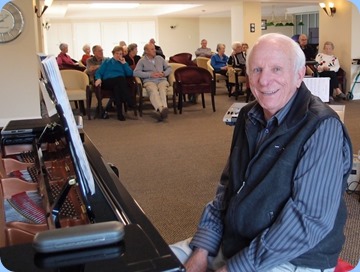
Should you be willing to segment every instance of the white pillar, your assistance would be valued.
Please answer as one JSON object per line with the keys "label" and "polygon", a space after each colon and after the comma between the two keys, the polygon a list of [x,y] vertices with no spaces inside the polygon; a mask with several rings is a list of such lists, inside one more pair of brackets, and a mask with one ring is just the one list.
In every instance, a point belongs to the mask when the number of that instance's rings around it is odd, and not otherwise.
{"label": "white pillar", "polygon": [[243,43],[244,39],[244,12],[243,1],[239,1],[236,5],[231,7],[231,38],[232,42],[238,41]]}

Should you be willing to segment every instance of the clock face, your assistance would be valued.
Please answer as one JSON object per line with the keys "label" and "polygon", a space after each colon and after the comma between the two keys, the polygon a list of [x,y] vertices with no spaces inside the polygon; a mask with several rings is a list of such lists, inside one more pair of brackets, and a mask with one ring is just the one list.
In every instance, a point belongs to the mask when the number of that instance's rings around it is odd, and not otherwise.
{"label": "clock face", "polygon": [[24,21],[22,13],[16,5],[10,2],[8,2],[3,8],[0,13],[0,43],[4,43],[9,42],[17,38],[21,33],[23,29],[24,25]]}

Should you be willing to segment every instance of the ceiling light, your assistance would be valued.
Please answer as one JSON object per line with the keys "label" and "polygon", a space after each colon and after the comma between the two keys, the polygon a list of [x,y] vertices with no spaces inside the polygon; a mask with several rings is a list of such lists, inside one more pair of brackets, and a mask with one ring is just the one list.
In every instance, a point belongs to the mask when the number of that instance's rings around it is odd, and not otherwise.
{"label": "ceiling light", "polygon": [[90,8],[97,9],[131,9],[136,8],[141,4],[137,3],[92,3],[91,5],[90,3]]}

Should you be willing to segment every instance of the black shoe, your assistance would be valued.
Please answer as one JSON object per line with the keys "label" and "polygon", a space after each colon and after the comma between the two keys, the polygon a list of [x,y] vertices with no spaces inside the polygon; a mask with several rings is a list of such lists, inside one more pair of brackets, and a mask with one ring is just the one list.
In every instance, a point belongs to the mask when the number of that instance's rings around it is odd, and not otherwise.
{"label": "black shoe", "polygon": [[107,111],[104,111],[103,116],[102,114],[102,119],[109,119],[109,115]]}
{"label": "black shoe", "polygon": [[162,120],[166,119],[168,116],[168,109],[169,108],[165,107],[161,110],[160,115]]}
{"label": "black shoe", "polygon": [[117,117],[119,121],[124,121],[127,119],[123,116],[125,115],[120,114],[122,115],[118,115],[118,117]]}

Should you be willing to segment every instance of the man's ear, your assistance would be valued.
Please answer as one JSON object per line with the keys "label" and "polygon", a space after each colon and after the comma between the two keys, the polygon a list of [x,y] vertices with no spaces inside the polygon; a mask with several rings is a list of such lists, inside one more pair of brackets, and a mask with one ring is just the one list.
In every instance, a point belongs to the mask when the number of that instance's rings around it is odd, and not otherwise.
{"label": "man's ear", "polygon": [[306,70],[306,66],[305,66],[300,69],[298,71],[295,76],[296,76],[296,84],[297,88],[299,88],[302,82],[305,75]]}

